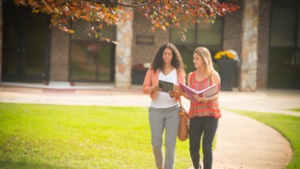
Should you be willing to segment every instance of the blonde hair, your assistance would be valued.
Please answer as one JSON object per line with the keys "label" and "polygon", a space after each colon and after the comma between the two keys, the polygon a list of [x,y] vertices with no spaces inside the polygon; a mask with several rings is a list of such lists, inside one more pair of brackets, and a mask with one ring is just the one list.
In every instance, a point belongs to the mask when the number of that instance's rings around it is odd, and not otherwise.
{"label": "blonde hair", "polygon": [[195,53],[200,56],[203,60],[205,64],[205,69],[206,69],[205,71],[207,75],[207,76],[211,74],[211,73],[214,69],[212,60],[210,51],[205,47],[198,47],[194,50],[194,54]]}

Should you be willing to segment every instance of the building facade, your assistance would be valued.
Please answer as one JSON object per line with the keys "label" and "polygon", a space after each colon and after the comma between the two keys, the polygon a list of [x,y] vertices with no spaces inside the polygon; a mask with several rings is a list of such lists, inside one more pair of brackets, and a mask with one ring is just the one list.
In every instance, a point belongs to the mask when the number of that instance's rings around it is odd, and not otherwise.
{"label": "building facade", "polygon": [[[232,86],[242,91],[254,91],[258,88],[273,88],[300,89],[300,9],[300,3],[296,0],[283,1],[279,0],[239,0],[240,10],[226,15],[222,18],[217,18],[216,23],[212,24],[203,23],[192,25],[188,28],[187,41],[181,41],[178,30],[174,29],[166,31],[159,30],[155,32],[150,31],[151,23],[147,20],[135,13],[134,19],[125,23],[120,24],[114,27],[105,27],[101,33],[105,36],[118,41],[120,45],[94,39],[89,37],[84,30],[92,24],[80,21],[74,23],[70,21],[70,27],[75,30],[75,34],[68,34],[55,28],[49,28],[50,22],[49,16],[31,13],[28,9],[4,2],[0,2],[1,15],[0,20],[1,41],[0,46],[1,51],[0,55],[1,81],[6,82],[42,82],[46,84],[52,81],[60,81],[73,83],[82,82],[114,83],[116,88],[130,88],[132,84],[141,84],[148,65],[152,60],[158,48],[164,43],[171,42],[177,46],[187,66],[186,72],[193,71],[192,57],[193,49],[199,46],[206,46],[213,55],[218,51],[231,49],[237,53],[238,59],[235,69]],[[214,60],[217,69],[219,72],[217,61]]]}

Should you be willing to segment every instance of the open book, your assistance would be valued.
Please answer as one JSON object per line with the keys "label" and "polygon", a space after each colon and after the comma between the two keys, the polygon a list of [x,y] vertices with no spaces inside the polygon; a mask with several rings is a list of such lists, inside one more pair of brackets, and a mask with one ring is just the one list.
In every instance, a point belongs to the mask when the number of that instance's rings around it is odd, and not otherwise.
{"label": "open book", "polygon": [[210,86],[207,88],[200,91],[196,91],[196,90],[191,88],[183,83],[179,82],[181,83],[179,83],[183,91],[195,102],[197,102],[194,98],[193,94],[194,95],[199,95],[197,96],[202,97],[204,95],[206,98],[211,97],[211,96],[216,94],[216,92],[217,94],[219,90],[219,86],[218,84],[214,84],[211,86]]}
{"label": "open book", "polygon": [[161,91],[168,93],[169,91],[173,91],[173,88],[174,84],[170,82],[159,80],[159,88],[163,89]]}

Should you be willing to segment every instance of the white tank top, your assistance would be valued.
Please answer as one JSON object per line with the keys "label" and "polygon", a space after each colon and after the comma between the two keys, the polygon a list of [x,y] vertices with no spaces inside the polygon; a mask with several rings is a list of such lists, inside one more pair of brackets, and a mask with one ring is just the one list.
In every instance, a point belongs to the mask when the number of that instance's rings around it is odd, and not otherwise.
{"label": "white tank top", "polygon": [[[157,96],[154,100],[153,98],[150,105],[151,107],[160,108],[167,108],[172,107],[178,104],[175,98],[171,98],[169,94],[165,92],[158,91]],[[159,80],[161,80],[173,83],[177,83],[177,74],[176,69],[173,69],[168,75],[164,75],[161,70],[159,74]]]}

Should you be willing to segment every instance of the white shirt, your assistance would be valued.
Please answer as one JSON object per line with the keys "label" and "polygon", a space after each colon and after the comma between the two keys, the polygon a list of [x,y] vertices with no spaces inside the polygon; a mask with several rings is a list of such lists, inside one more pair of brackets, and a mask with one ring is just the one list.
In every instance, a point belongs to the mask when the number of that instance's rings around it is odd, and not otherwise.
{"label": "white shirt", "polygon": [[[172,107],[178,104],[175,98],[171,98],[169,94],[165,92],[159,91],[158,91],[156,99],[152,99],[150,106],[152,107],[159,108],[167,108]],[[160,70],[159,76],[159,80],[161,80],[173,83],[173,84],[177,83],[177,73],[175,67],[169,74],[165,75]]]}

